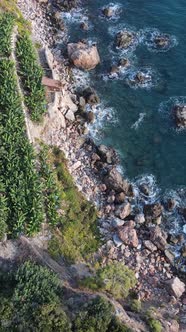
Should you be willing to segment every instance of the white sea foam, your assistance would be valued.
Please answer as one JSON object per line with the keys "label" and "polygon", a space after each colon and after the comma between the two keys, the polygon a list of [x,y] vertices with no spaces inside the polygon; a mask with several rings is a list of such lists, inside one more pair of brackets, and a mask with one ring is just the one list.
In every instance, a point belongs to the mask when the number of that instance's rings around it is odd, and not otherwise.
{"label": "white sea foam", "polygon": [[92,124],[88,124],[87,126],[89,131],[89,135],[94,139],[97,141],[98,140],[101,138],[104,132],[104,128],[105,126],[106,128],[107,124],[116,124],[118,120],[117,119],[115,111],[113,108],[105,106],[103,102],[98,105],[94,106],[87,105],[87,112],[90,111],[91,111],[94,113],[95,117],[95,122]]}
{"label": "white sea foam", "polygon": [[142,122],[146,115],[146,113],[140,113],[139,116],[138,120],[131,126],[131,128],[136,130],[140,127],[139,126]]}
{"label": "white sea foam", "polygon": [[[136,198],[139,205],[149,204],[156,202],[159,199],[161,190],[160,189],[157,185],[156,179],[154,175],[150,174],[152,175],[142,175],[136,178],[134,182],[133,181],[133,186],[136,194]],[[147,195],[144,194],[140,189],[140,188],[142,185],[146,185],[147,186],[149,190],[149,194]]]}
{"label": "white sea foam", "polygon": [[[159,29],[155,28],[147,28],[142,30],[141,29],[140,33],[142,37],[144,43],[147,47],[149,51],[156,52],[166,52],[170,50],[172,48],[178,45],[178,41],[176,37],[173,35],[162,33],[161,32]],[[163,37],[167,38],[169,42],[168,43],[167,45],[160,47],[157,46],[155,42],[155,39],[158,37]]]}
{"label": "white sea foam", "polygon": [[73,68],[72,70],[73,80],[74,83],[73,84],[74,87],[84,89],[82,88],[86,88],[89,84],[90,86],[90,73],[88,72],[83,71],[77,68]]}

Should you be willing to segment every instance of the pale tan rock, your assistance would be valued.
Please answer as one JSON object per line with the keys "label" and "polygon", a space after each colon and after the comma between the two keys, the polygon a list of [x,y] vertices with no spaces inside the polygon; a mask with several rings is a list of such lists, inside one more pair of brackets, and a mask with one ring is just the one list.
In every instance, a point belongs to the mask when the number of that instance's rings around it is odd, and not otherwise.
{"label": "pale tan rock", "polygon": [[68,56],[69,58],[75,66],[82,69],[89,70],[94,69],[100,62],[100,57],[97,48],[98,47],[94,45],[90,46],[84,43],[80,42],[76,43],[69,43],[67,47],[68,52]]}

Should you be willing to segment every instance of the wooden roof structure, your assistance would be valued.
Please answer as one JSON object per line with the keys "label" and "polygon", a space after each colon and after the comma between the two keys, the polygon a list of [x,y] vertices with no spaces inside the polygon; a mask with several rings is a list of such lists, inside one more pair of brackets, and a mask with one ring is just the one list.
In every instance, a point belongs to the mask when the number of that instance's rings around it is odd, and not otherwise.
{"label": "wooden roof structure", "polygon": [[54,91],[61,91],[63,86],[63,83],[62,85],[61,81],[46,77],[43,77],[42,80],[42,84],[47,87],[48,90],[53,92]]}

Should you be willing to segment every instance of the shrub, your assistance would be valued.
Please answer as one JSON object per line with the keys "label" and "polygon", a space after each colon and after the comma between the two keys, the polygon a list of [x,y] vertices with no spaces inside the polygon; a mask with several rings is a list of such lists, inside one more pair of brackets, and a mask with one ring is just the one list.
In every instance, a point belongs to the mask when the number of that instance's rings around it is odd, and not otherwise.
{"label": "shrub", "polygon": [[74,332],[107,332],[108,326],[111,320],[112,316],[112,309],[113,311],[111,304],[106,301],[102,298],[101,297],[97,297],[97,298],[90,302],[87,307],[84,307],[84,310],[79,313],[74,322]]}
{"label": "shrub", "polygon": [[59,282],[57,276],[55,275],[46,268],[43,267],[29,261],[23,264],[18,270],[16,274],[15,279],[17,284],[14,293],[13,298],[13,302],[20,316],[24,316],[29,317],[31,309],[36,308],[42,305],[53,303],[57,303],[59,302],[57,294],[59,287]]}
{"label": "shrub", "polygon": [[141,301],[136,299],[133,299],[131,303],[131,309],[135,312],[140,312],[141,310]]}
{"label": "shrub", "polygon": [[98,275],[103,284],[103,289],[104,289],[110,293],[116,298],[120,298],[124,297],[124,298],[128,296],[130,289],[132,289],[136,284],[136,280],[134,272],[122,263],[118,262],[114,262],[110,264],[109,264],[105,267],[99,270],[98,271]]}

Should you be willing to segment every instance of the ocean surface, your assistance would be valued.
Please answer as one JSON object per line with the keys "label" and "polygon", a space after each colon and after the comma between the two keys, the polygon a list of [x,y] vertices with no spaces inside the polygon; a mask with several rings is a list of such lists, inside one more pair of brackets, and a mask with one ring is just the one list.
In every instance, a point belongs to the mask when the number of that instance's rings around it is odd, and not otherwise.
{"label": "ocean surface", "polygon": [[[109,1],[88,0],[84,2],[83,9],[63,15],[69,30],[69,41],[75,42],[81,39],[87,39],[91,42],[96,42],[101,56],[101,64],[94,70],[85,74],[77,70],[75,75],[80,78],[80,82],[86,86],[90,82],[94,86],[101,98],[102,104],[96,109],[97,121],[89,130],[97,142],[113,146],[120,154],[122,170],[131,181],[135,181],[139,177],[153,174],[157,184],[163,191],[173,189],[184,188],[186,184],[186,130],[176,130],[174,121],[171,115],[171,109],[176,102],[182,103],[186,102],[186,30],[185,26],[186,10],[186,0],[144,0],[112,1],[116,14],[110,19],[105,18],[101,13],[101,8],[110,4]],[[116,33],[124,29],[133,31],[136,37],[135,44],[125,51],[116,48],[114,44]],[[153,35],[160,33],[167,33],[170,37],[169,47],[163,50],[157,50],[152,42]],[[143,86],[136,86],[131,84],[131,79],[139,69],[151,75],[152,80]],[[118,62],[120,58],[128,58],[132,66],[116,75],[109,75],[110,67]],[[87,22],[89,26],[89,31],[83,31],[80,27],[80,22]]]}

